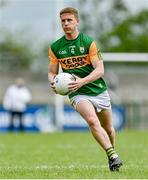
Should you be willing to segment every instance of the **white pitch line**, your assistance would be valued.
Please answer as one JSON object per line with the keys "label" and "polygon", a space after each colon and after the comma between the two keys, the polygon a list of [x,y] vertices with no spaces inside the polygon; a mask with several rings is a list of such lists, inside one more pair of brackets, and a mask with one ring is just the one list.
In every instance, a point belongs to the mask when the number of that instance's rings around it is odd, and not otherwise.
{"label": "white pitch line", "polygon": [[[86,170],[93,169],[100,169],[100,168],[102,169],[107,168],[107,164],[105,165],[66,165],[68,166],[64,165],[65,166],[61,165],[62,166],[58,165],[40,165],[28,167],[27,166],[23,167],[25,166],[0,166],[0,170],[5,169],[9,170],[9,169],[11,170],[24,169],[28,170],[33,169],[70,169],[68,170],[73,169],[79,168],[82,169],[88,169]],[[138,165],[126,164],[128,165],[124,165],[124,167],[125,169],[130,168],[139,168],[139,166]],[[148,167],[148,165],[146,165],[143,167],[147,169]]]}
{"label": "white pitch line", "polygon": [[7,169],[5,168],[10,169],[73,169],[77,168],[88,169],[95,169],[102,168],[106,168],[106,166],[104,165],[99,166],[101,165],[72,165],[66,166],[52,165],[53,166],[49,165],[40,165],[38,166],[24,167],[25,166],[20,167],[22,166],[0,166],[0,169]]}

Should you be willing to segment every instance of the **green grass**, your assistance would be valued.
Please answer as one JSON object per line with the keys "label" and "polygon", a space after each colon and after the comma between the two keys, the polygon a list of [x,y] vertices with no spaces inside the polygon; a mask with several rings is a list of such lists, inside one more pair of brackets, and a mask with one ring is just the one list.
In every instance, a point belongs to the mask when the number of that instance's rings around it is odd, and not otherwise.
{"label": "green grass", "polygon": [[36,179],[43,178],[49,179],[51,178],[56,179],[60,178],[67,179],[65,178],[84,179],[104,179],[108,178],[113,179],[117,178],[120,179],[128,178],[133,179],[138,178],[136,179],[148,178],[148,132],[136,131],[123,131],[116,134],[116,147],[117,151],[120,155],[124,161],[124,165],[119,172],[110,172],[108,168],[107,159],[105,153],[95,141],[89,132],[58,133],[48,134],[25,134],[21,133],[13,134],[0,134],[0,178],[14,179],[17,178]]}

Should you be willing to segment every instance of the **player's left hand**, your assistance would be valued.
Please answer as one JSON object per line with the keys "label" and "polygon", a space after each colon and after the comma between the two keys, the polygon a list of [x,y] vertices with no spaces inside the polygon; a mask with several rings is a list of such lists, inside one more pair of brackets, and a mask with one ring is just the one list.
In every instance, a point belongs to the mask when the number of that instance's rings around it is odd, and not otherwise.
{"label": "player's left hand", "polygon": [[77,77],[76,80],[76,81],[69,83],[69,88],[68,86],[69,90],[69,91],[74,92],[76,91],[84,85],[84,83],[83,78],[81,78]]}

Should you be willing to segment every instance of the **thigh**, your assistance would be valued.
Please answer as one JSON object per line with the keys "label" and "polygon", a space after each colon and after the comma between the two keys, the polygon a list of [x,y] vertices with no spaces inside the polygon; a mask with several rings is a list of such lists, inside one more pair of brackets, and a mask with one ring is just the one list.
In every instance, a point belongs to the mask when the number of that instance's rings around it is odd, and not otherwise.
{"label": "thigh", "polygon": [[83,100],[81,101],[77,104],[76,109],[80,114],[88,123],[92,120],[98,120],[98,118],[94,107],[91,102],[90,102],[87,100]]}
{"label": "thigh", "polygon": [[112,119],[112,112],[109,108],[108,110],[102,110],[101,112],[97,113],[97,115],[99,119],[102,126],[103,127],[106,129],[107,129],[113,126]]}

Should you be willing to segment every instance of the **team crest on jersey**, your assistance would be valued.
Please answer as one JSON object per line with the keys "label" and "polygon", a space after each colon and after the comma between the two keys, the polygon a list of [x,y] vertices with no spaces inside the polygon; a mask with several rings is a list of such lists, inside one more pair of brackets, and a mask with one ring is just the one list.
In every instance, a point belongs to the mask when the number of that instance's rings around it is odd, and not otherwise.
{"label": "team crest on jersey", "polygon": [[84,47],[80,47],[80,52],[83,53],[84,53],[85,50]]}
{"label": "team crest on jersey", "polygon": [[75,54],[75,50],[76,46],[74,44],[73,46],[69,46],[71,54]]}

